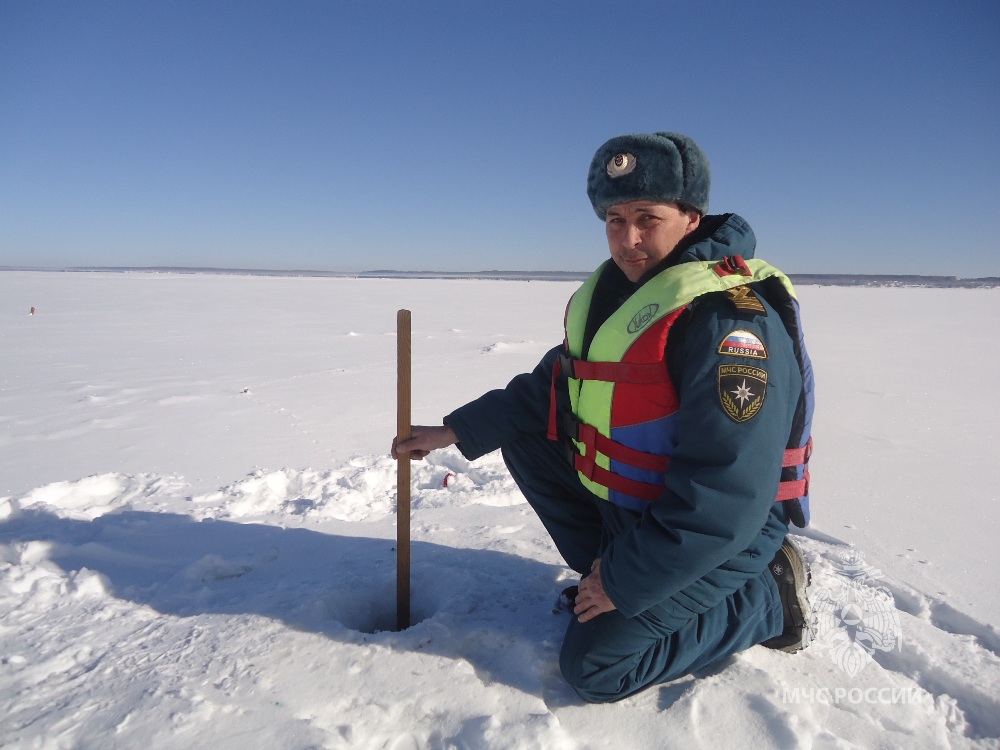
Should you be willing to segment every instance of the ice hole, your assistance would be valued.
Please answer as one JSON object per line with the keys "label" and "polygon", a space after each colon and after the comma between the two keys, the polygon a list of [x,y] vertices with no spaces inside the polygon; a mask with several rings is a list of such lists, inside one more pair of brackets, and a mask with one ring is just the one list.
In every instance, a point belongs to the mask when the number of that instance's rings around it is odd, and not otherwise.
{"label": "ice hole", "polygon": [[[371,634],[397,631],[397,605],[395,581],[379,585],[370,585],[367,593],[363,594],[360,591],[349,599],[330,603],[328,616],[338,621],[346,628],[362,633]],[[410,597],[410,621],[408,627],[412,627],[435,614],[439,602],[434,601],[411,588]]]}
{"label": "ice hole", "polygon": [[[398,631],[397,622],[397,608],[394,596],[384,601],[380,601],[358,611],[344,614],[339,618],[342,624],[349,629],[368,634]],[[411,598],[410,609],[410,622],[403,630],[414,626],[433,615],[420,607]]]}

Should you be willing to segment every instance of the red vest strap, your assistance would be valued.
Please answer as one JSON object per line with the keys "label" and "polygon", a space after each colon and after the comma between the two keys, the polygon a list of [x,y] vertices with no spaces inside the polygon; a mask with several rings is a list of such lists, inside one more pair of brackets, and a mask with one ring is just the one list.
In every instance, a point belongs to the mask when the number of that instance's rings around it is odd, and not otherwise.
{"label": "red vest strap", "polygon": [[808,463],[811,456],[813,444],[811,436],[804,447],[786,449],[784,454],[782,467],[786,468]]}
{"label": "red vest strap", "polygon": [[808,468],[808,463],[812,453],[813,441],[811,435],[804,447],[785,449],[782,468],[803,466],[803,478],[796,480],[788,480],[780,482],[776,502],[786,501],[808,496],[809,492],[810,474]]}
{"label": "red vest strap", "polygon": [[575,468],[589,479],[601,485],[639,499],[651,502],[657,500],[666,488],[662,485],[656,485],[633,480],[611,472],[597,465],[594,460],[593,455],[589,456],[577,454],[574,460]]}
{"label": "red vest strap", "polygon": [[777,503],[807,496],[809,492],[810,473],[806,470],[802,479],[780,482],[776,499]]}
{"label": "red vest strap", "polygon": [[621,383],[644,384],[664,383],[669,381],[666,367],[661,363],[594,362],[577,359],[573,359],[571,377],[579,379]]}
{"label": "red vest strap", "polygon": [[[653,454],[644,453],[612,441],[596,432],[596,429],[588,425],[581,425],[581,441],[586,445],[587,455],[577,454],[574,460],[575,468],[593,481],[603,486],[646,501],[656,501],[666,487],[629,479],[598,466],[594,460],[595,450],[614,459],[635,467],[658,471],[665,471],[670,458]],[[809,495],[810,474],[807,468],[802,479],[780,482],[775,498],[775,502],[784,502]],[[592,431],[596,439],[589,439]]]}
{"label": "red vest strap", "polygon": [[578,438],[586,447],[587,455],[594,455],[594,449],[612,459],[633,467],[662,473],[666,471],[669,461],[669,457],[638,450],[614,441],[598,432],[596,428],[584,423],[579,423],[578,430]]}
{"label": "red vest strap", "polygon": [[[660,363],[591,362],[569,357],[561,353],[554,362],[550,390],[550,400],[547,439],[558,440],[558,418],[556,404],[556,384],[565,367],[568,376],[579,379],[621,383],[642,384],[652,384],[670,382],[666,367]],[[615,458],[613,454],[600,450],[605,454]],[[632,462],[627,459],[621,459],[628,463]],[[637,455],[642,452],[634,451]]]}

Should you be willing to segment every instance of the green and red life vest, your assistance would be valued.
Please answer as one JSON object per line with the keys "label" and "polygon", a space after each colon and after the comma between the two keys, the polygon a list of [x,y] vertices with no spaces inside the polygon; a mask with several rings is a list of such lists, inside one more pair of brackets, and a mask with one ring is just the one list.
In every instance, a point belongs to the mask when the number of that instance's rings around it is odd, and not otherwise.
{"label": "green and red life vest", "polygon": [[[785,275],[769,264],[734,256],[721,261],[688,262],[668,268],[644,284],[598,328],[583,359],[584,333],[592,299],[604,266],[589,277],[568,303],[565,325],[565,353],[556,361],[550,407],[549,438],[558,440],[560,431],[571,439],[574,450],[572,460],[583,484],[598,497],[637,511],[662,496],[670,456],[676,445],[676,417],[680,402],[665,361],[666,344],[675,321],[692,302],[703,295],[730,290],[763,281],[771,293],[766,297],[781,317],[791,337],[804,384],[785,452],[780,483],[776,490],[776,501],[785,501],[790,521],[803,528],[808,522],[808,466],[813,396],[812,371],[802,338],[794,289]],[[566,375],[573,417],[559,419],[554,385],[561,375]]]}

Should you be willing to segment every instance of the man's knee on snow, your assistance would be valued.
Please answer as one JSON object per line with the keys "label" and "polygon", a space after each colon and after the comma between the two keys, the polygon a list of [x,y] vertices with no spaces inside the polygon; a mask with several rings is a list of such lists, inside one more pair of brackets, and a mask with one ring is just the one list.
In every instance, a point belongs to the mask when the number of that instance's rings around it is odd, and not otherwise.
{"label": "man's knee on snow", "polygon": [[618,669],[595,667],[584,655],[567,653],[565,647],[560,656],[560,668],[565,679],[578,695],[585,701],[591,703],[608,703],[623,699],[629,692],[622,688],[624,681]]}

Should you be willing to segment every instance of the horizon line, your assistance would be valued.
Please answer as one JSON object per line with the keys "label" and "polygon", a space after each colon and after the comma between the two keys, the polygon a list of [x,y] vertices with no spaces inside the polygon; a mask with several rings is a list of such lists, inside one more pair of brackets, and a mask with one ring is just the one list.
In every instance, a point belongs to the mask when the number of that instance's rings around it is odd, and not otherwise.
{"label": "horizon line", "polygon": [[[232,274],[242,275],[359,278],[415,278],[474,279],[489,276],[500,279],[547,280],[585,280],[593,271],[553,271],[485,269],[477,271],[456,271],[373,269],[358,271],[338,271],[311,269],[278,269],[212,266],[174,266],[156,265],[134,266],[74,266],[56,267],[10,266],[0,265],[0,271],[17,272],[85,273],[108,272],[126,272]],[[828,273],[786,273],[789,279],[802,283],[812,279],[828,281],[842,280],[911,281],[1000,286],[1000,276],[972,277],[959,277],[954,275],[924,274],[848,273],[839,272]]]}

